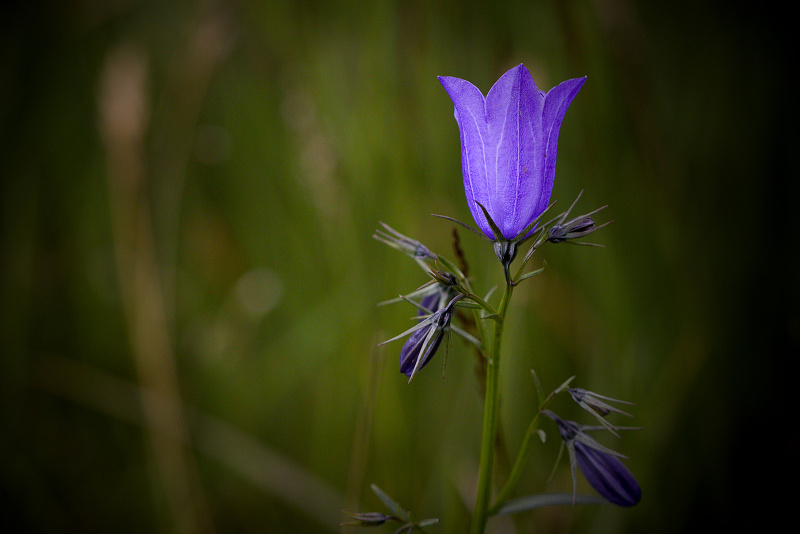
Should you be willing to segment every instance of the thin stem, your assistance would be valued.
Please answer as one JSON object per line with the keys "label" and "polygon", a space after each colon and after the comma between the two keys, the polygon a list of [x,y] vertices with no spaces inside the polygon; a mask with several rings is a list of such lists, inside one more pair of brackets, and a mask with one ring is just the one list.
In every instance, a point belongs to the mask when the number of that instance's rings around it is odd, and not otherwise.
{"label": "thin stem", "polygon": [[515,487],[525,469],[526,464],[530,454],[530,444],[538,426],[539,413],[537,412],[529,425],[520,449],[507,481],[496,497],[494,502],[489,511],[489,515],[495,514],[503,505]]}
{"label": "thin stem", "polygon": [[500,352],[506,311],[513,291],[513,285],[507,283],[505,292],[500,303],[495,323],[494,334],[487,359],[487,375],[485,401],[483,429],[482,434],[478,486],[475,507],[471,529],[471,534],[483,534],[489,514],[489,505],[494,457],[494,445],[498,422]]}
{"label": "thin stem", "polygon": [[466,299],[471,301],[478,305],[488,313],[493,315],[498,313],[492,306],[482,299],[476,295],[470,293],[465,295]]}
{"label": "thin stem", "polygon": [[536,432],[541,411],[547,407],[554,397],[556,392],[553,392],[542,402],[537,412],[529,425],[509,476],[503,487],[498,494],[489,510],[489,515],[494,515],[503,506],[515,487],[525,469],[530,453],[530,447],[533,436]]}

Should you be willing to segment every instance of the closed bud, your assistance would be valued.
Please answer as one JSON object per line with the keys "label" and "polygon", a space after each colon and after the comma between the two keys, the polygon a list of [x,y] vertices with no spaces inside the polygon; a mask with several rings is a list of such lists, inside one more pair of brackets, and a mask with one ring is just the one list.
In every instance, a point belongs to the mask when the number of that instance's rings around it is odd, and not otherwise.
{"label": "closed bud", "polygon": [[543,413],[555,421],[559,432],[569,452],[573,484],[573,492],[576,492],[576,467],[580,469],[589,484],[604,498],[615,505],[627,507],[637,504],[641,498],[641,490],[635,478],[619,459],[622,455],[603,446],[586,433],[587,427],[572,421],[562,420],[552,412],[544,409]]}
{"label": "closed bud", "polygon": [[373,527],[379,526],[389,521],[400,521],[396,517],[378,512],[356,513],[346,511],[342,511],[347,515],[354,519],[354,521],[340,523],[340,526],[350,526]]}

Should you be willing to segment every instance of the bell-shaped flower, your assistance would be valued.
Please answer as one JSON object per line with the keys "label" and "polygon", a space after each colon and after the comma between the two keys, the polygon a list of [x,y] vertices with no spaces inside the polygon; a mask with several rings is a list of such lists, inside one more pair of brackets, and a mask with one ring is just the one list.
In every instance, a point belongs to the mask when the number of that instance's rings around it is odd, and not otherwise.
{"label": "bell-shaped flower", "polygon": [[[442,76],[438,78],[455,105],[455,117],[460,130],[464,186],[469,208],[476,223],[482,232],[492,241],[509,241],[523,239],[531,232],[537,219],[548,206],[554,182],[559,130],[566,111],[585,81],[585,77],[564,81],[546,93],[539,90],[527,69],[521,64],[507,72],[496,82],[485,97],[472,83],[458,78]],[[481,207],[485,209],[494,224],[488,221]],[[496,236],[492,226],[496,226],[502,235]]]}
{"label": "bell-shaped flower", "polygon": [[619,459],[625,456],[603,446],[585,432],[593,427],[584,426],[574,422],[560,419],[556,414],[547,410],[541,411],[556,422],[560,434],[569,452],[574,493],[576,486],[576,467],[579,467],[584,476],[589,483],[600,495],[613,504],[620,506],[627,507],[637,504],[641,498],[641,490],[635,478]]}

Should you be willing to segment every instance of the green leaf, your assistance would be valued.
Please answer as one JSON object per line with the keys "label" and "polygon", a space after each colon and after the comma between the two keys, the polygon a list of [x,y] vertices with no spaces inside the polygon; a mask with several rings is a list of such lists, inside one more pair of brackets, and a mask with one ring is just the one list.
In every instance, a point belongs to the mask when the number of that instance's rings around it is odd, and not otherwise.
{"label": "green leaf", "polygon": [[396,516],[407,522],[411,522],[408,513],[400,507],[400,505],[396,502],[375,484],[371,484],[371,488],[373,491],[390,511]]}
{"label": "green leaf", "polygon": [[509,500],[498,510],[497,514],[500,515],[512,514],[543,507],[564,505],[583,504],[602,504],[606,502],[602,497],[593,495],[579,494],[573,497],[572,493],[554,493],[550,494],[545,494],[531,495]]}
{"label": "green leaf", "polygon": [[554,396],[562,392],[568,388],[570,384],[570,383],[577,377],[573,375],[573,376],[569,378],[560,385],[552,394],[552,396]]}
{"label": "green leaf", "polygon": [[540,274],[544,271],[546,267],[546,262],[544,262],[545,264],[542,268],[529,272],[519,277],[514,283],[516,285],[520,283],[522,281],[532,277]]}
{"label": "green leaf", "polygon": [[441,256],[442,255],[437,255],[437,260],[448,270],[453,273],[462,280],[465,278],[461,270],[451,261],[445,257]]}
{"label": "green leaf", "polygon": [[544,393],[539,379],[537,374],[535,373],[534,369],[531,369],[531,373],[533,378],[540,407],[544,404],[545,400]]}
{"label": "green leaf", "polygon": [[472,301],[468,300],[463,300],[458,302],[454,305],[457,307],[473,309],[483,309],[483,307],[476,303]]}

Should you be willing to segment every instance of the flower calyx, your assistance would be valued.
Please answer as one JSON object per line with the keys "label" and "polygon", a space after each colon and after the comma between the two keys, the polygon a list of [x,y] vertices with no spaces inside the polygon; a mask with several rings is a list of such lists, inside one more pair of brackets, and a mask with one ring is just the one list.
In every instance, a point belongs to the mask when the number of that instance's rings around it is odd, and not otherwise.
{"label": "flower calyx", "polygon": [[613,434],[618,436],[617,431],[619,427],[612,425],[606,420],[606,416],[612,412],[630,417],[634,417],[632,415],[607,403],[610,402],[620,403],[628,405],[633,405],[633,403],[605,396],[580,388],[569,388],[567,391],[575,402],[582,408],[591,414],[608,430]]}

